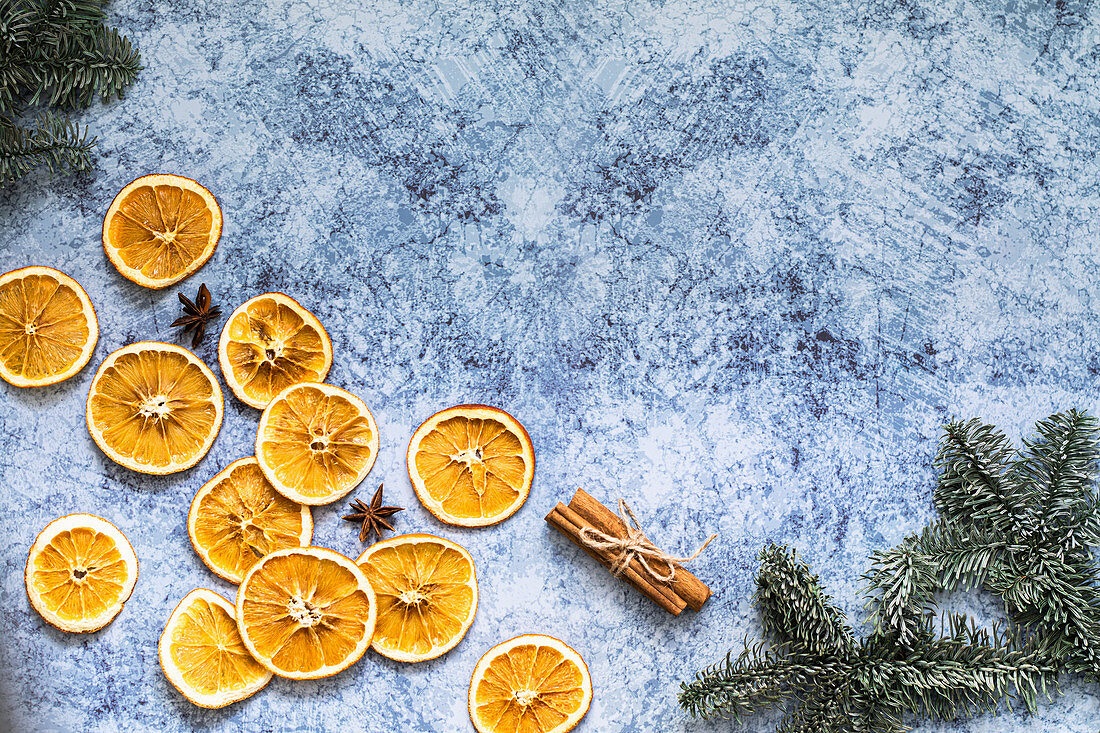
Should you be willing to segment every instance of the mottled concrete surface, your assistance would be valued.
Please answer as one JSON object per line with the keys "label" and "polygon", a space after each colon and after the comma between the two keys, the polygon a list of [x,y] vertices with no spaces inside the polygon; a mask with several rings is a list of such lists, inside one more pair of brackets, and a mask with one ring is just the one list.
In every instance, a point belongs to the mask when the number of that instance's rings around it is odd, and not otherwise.
{"label": "mottled concrete surface", "polygon": [[[0,194],[0,271],[34,263],[57,265],[83,282],[99,312],[102,333],[91,367],[61,386],[22,392],[0,384],[0,512],[3,524],[2,705],[15,730],[465,731],[467,678],[478,657],[495,642],[532,630],[563,637],[588,659],[596,695],[583,732],[769,730],[775,719],[755,718],[743,727],[686,721],[674,703],[679,682],[759,630],[749,602],[756,551],[767,539],[796,544],[849,612],[860,614],[859,578],[870,552],[889,546],[930,518],[931,459],[940,424],[951,416],[984,416],[1019,438],[1035,420],[1059,409],[1097,405],[1100,251],[1097,244],[1100,120],[1100,9],[1093,2],[872,0],[859,3],[547,0],[523,2],[114,2],[111,16],[140,46],[146,68],[126,98],[80,115],[100,139],[96,171],[78,178],[32,177]],[[219,440],[196,469],[163,479],[136,475],[104,459],[86,433],[82,409],[94,366],[113,349],[139,339],[174,339],[175,291],[155,292],[129,284],[109,266],[98,243],[100,220],[114,194],[136,175],[164,170],[198,178],[221,200],[226,224],[217,254],[183,286],[190,295],[204,281],[226,309],[268,289],[288,292],[317,313],[335,340],[331,382],[360,394],[376,414],[383,435],[380,459],[355,498],[385,480],[388,498],[411,508],[397,517],[399,529],[437,532],[466,544],[478,562],[482,605],[466,641],[442,659],[411,667],[369,655],[350,671],[317,683],[277,680],[254,698],[220,711],[199,711],[169,687],[156,662],[156,639],[175,602],[197,585],[233,596],[196,558],[185,535],[185,509],[198,486],[234,459],[250,454],[258,412],[230,398]],[[503,526],[467,532],[444,528],[416,504],[403,464],[407,438],[426,415],[461,400],[501,404],[529,428],[539,459],[531,500]],[[135,594],[112,626],[90,637],[49,629],[26,603],[21,573],[34,535],[54,517],[78,511],[104,515],[128,533],[142,564]],[[662,545],[685,550],[712,530],[723,534],[696,567],[718,592],[702,613],[669,619],[544,526],[543,513],[579,485],[603,497],[627,496]],[[1100,689],[1070,680],[1035,719],[1008,713],[921,731],[1096,731]],[[339,504],[316,510],[316,542],[353,555],[361,547]],[[995,618],[996,604],[972,595],[953,604]],[[197,354],[214,365],[213,338]]]}

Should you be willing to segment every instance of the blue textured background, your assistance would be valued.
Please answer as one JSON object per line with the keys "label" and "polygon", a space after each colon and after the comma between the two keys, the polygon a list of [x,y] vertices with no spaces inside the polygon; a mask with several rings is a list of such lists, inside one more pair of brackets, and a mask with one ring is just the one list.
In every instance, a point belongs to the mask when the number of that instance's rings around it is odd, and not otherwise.
{"label": "blue textured background", "polygon": [[[81,280],[98,310],[102,334],[91,366],[61,386],[21,392],[0,383],[0,561],[3,565],[2,704],[17,730],[469,730],[464,701],[471,667],[490,645],[524,631],[557,634],[584,654],[593,673],[596,699],[581,731],[705,731],[734,727],[686,721],[674,703],[679,682],[759,630],[749,602],[756,552],[767,539],[796,544],[848,612],[860,614],[859,579],[871,551],[889,546],[930,518],[931,457],[941,422],[952,416],[983,416],[1019,438],[1037,418],[1070,406],[1097,408],[1099,290],[1100,7],[1087,1],[869,0],[860,3],[546,0],[523,2],[122,2],[112,4],[112,19],[139,45],[146,67],[126,98],[79,115],[100,138],[96,171],[76,178],[34,176],[0,194],[0,271],[35,263],[57,266]],[[481,608],[463,644],[440,660],[410,667],[369,655],[349,671],[318,683],[277,680],[250,700],[213,713],[194,708],[170,687],[157,667],[156,640],[175,602],[196,585],[233,595],[234,589],[205,570],[187,543],[185,511],[196,488],[232,460],[250,454],[258,412],[229,397],[220,438],[196,469],[162,479],[134,474],[104,459],[86,433],[82,409],[94,366],[113,349],[139,339],[174,339],[175,291],[147,291],[120,278],[99,247],[100,220],[114,194],[136,175],[164,171],[193,176],[216,193],[226,217],[222,240],[211,262],[181,286],[190,295],[205,281],[226,312],[257,293],[281,289],[315,311],[335,340],[331,382],[362,395],[381,424],[382,454],[358,498],[384,480],[402,531],[435,531],[468,545],[479,565]],[[464,400],[500,404],[525,422],[539,457],[532,497],[515,517],[492,529],[462,532],[440,526],[413,499],[403,453],[414,427],[435,410]],[[96,635],[65,635],[46,626],[27,605],[21,574],[34,535],[54,517],[79,510],[104,515],[128,533],[142,564],[136,592],[114,624]],[[545,527],[542,514],[580,485],[607,499],[626,495],[663,545],[686,550],[711,530],[722,534],[696,568],[718,591],[702,613],[669,618]],[[1033,720],[1010,713],[922,731],[1096,731],[1100,690],[1074,681]],[[340,505],[317,509],[315,541],[352,555],[361,549]],[[996,618],[997,605],[977,595],[952,598],[952,606]],[[216,331],[197,353],[213,366]],[[742,730],[767,731],[775,722],[764,715]]]}

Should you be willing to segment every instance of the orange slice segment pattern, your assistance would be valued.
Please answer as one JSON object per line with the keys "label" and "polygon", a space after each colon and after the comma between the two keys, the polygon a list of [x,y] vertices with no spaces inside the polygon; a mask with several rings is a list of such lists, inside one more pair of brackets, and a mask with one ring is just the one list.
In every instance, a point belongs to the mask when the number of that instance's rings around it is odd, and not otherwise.
{"label": "orange slice segment pattern", "polygon": [[591,681],[586,665],[577,653],[556,639],[535,635],[526,635],[494,647],[479,663],[472,678],[469,706],[475,728],[482,733],[560,733],[572,729],[586,713],[591,701]]}
{"label": "orange slice segment pattern", "polygon": [[45,267],[29,267],[7,273],[0,277],[0,377],[16,386],[40,386],[57,383],[78,372],[88,362],[98,337],[98,326],[93,308],[85,292],[75,280],[57,270]]}
{"label": "orange slice segment pattern", "polygon": [[188,515],[188,531],[193,546],[205,564],[216,574],[233,583],[239,583],[247,571],[262,557],[276,550],[308,545],[312,536],[312,518],[309,508],[283,497],[267,481],[254,458],[250,457],[234,462],[208,482],[197,492]]}
{"label": "orange slice segment pattern", "polygon": [[99,615],[120,600],[127,576],[127,570],[121,554],[112,539],[85,526],[59,533],[34,561],[34,582],[44,602],[63,619],[76,620]]}
{"label": "orange slice segment pattern", "polygon": [[96,375],[88,398],[87,421],[92,436],[108,456],[129,468],[148,473],[169,473],[185,469],[197,463],[208,450],[221,425],[223,405],[221,390],[209,369],[191,353],[175,345],[143,342],[122,348],[107,358]]}
{"label": "orange slice segment pattern", "polygon": [[444,521],[465,526],[482,526],[502,521],[517,510],[529,493],[534,467],[534,454],[528,434],[511,415],[499,409],[478,405],[465,405],[449,409],[437,414],[418,429],[410,445],[408,459],[411,479],[419,497],[426,507]]}
{"label": "orange slice segment pattern", "polygon": [[290,387],[272,400],[262,415],[257,437],[256,454],[262,470],[277,491],[295,501],[312,505],[331,502],[345,495],[363,480],[373,465],[378,451],[378,431],[373,416],[360,399],[343,390],[326,384],[303,384]]}
{"label": "orange slice segment pattern", "polygon": [[28,558],[26,573],[26,586],[31,603],[48,622],[66,631],[93,631],[103,627],[115,617],[132,592],[137,574],[137,561],[129,542],[112,524],[92,515],[69,515],[53,522],[40,534]]}
{"label": "orange slice segment pattern", "polygon": [[116,196],[105,218],[103,230],[103,244],[108,256],[124,276],[146,287],[161,288],[177,282],[197,270],[212,254],[220,236],[222,221],[221,211],[211,193],[195,182],[181,176],[157,174],[142,177],[129,184]]}
{"label": "orange slice segment pattern", "polygon": [[455,647],[467,632],[477,612],[478,590],[473,561],[466,550],[451,541],[429,535],[415,534],[395,537],[375,544],[366,550],[357,561],[374,588],[379,604],[378,623],[372,648],[380,654],[399,661],[415,662],[435,658]]}
{"label": "orange slice segment pattern", "polygon": [[170,618],[160,639],[159,654],[162,668],[171,683],[192,702],[203,707],[218,708],[249,697],[270,682],[272,673],[253,659],[241,639],[236,625],[233,605],[219,595],[204,589],[195,589],[181,601]]}
{"label": "orange slice segment pattern", "polygon": [[250,570],[241,584],[237,601],[237,620],[240,633],[252,655],[275,674],[296,679],[312,679],[335,674],[358,660],[369,646],[374,632],[377,606],[373,590],[360,569],[348,559],[330,550],[312,547],[278,551],[265,557]]}
{"label": "orange slice segment pattern", "polygon": [[278,394],[291,385],[308,382],[323,382],[332,364],[332,346],[327,332],[315,317],[291,298],[280,293],[268,293],[249,300],[237,309],[226,322],[219,343],[219,358],[223,374],[231,388],[238,398],[254,407],[263,408]]}

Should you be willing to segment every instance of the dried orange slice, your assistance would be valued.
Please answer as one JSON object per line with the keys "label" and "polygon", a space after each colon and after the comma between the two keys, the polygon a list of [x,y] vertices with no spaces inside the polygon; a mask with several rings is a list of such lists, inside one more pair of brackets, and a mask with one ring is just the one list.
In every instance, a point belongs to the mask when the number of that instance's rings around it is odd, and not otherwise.
{"label": "dried orange slice", "polygon": [[188,534],[196,553],[214,573],[232,583],[239,584],[247,570],[263,556],[277,550],[309,545],[312,537],[313,526],[310,508],[291,501],[275,491],[264,476],[253,456],[235,461],[201,487],[192,501],[188,517]]}
{"label": "dried orange slice", "polygon": [[361,554],[357,561],[371,583],[378,599],[378,621],[372,647],[379,654],[398,661],[417,662],[435,658],[454,648],[465,635],[475,617],[478,603],[478,589],[472,556],[462,547],[449,540],[427,534],[408,534],[377,542]]}
{"label": "dried orange slice", "polygon": [[256,456],[262,471],[277,491],[293,501],[310,505],[325,504],[341,498],[357,486],[371,470],[378,453],[379,435],[373,415],[358,397],[331,385],[316,383],[291,386],[274,398],[262,413],[256,440]]}
{"label": "dried orange slice", "polygon": [[118,528],[104,519],[88,514],[72,514],[53,521],[38,535],[29,553],[25,573],[26,590],[32,606],[51,625],[68,632],[92,632],[103,628],[115,618],[131,595],[138,575],[138,561],[130,543]]}
{"label": "dried orange slice", "polygon": [[151,288],[164,288],[185,278],[197,271],[212,255],[219,240],[222,226],[222,213],[213,195],[204,187],[191,179],[171,174],[154,174],[140,177],[123,188],[113,201],[105,216],[102,231],[102,243],[107,256],[122,275],[137,284]]}
{"label": "dried orange slice", "polygon": [[85,291],[74,279],[56,269],[40,266],[32,266],[12,271],[0,276],[0,378],[17,387],[35,387],[58,383],[78,373],[89,361],[98,339],[98,323],[94,309]]}
{"label": "dried orange slice", "polygon": [[248,571],[238,590],[236,610],[237,625],[246,646],[254,658],[277,675],[294,679],[314,679],[336,674],[360,659],[370,645],[376,624],[377,602],[369,581],[357,565],[339,553],[318,546],[282,550],[266,555]]}
{"label": "dried orange slice", "polygon": [[220,595],[205,589],[195,589],[183,598],[172,613],[159,640],[159,658],[162,669],[170,683],[192,703],[205,708],[220,708],[249,697],[267,685],[273,676],[271,672],[254,660],[242,642],[235,620],[235,607]]}
{"label": "dried orange slice", "polygon": [[460,405],[436,413],[417,429],[410,442],[407,454],[408,472],[418,498],[427,509],[443,522],[468,527],[491,525],[504,520],[517,511],[529,494],[535,463],[534,451],[528,433],[516,419],[503,410],[483,405]]}
{"label": "dried orange slice", "polygon": [[293,299],[281,293],[268,293],[251,299],[236,309],[226,322],[221,334],[218,351],[221,369],[226,382],[237,397],[251,406],[262,409],[280,392],[294,384],[324,381],[332,364],[332,347],[330,338],[317,318]]}
{"label": "dried orange slice", "polygon": [[127,468],[148,474],[167,474],[191,468],[207,453],[221,426],[223,414],[223,395],[215,377],[202,361],[180,346],[157,342],[138,342],[115,351],[105,359],[94,377],[86,404],[86,421],[90,434],[106,455]]}
{"label": "dried orange slice", "polygon": [[475,667],[470,684],[468,706],[474,726],[479,733],[562,733],[573,729],[588,711],[592,697],[592,682],[586,665],[578,653],[556,638],[540,635],[523,635],[497,645],[484,655]]}

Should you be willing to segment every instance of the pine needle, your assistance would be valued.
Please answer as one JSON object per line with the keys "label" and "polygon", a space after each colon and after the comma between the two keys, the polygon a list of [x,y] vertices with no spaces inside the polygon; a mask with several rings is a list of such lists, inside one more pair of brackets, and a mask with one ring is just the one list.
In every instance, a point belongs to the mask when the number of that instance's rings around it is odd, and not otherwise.
{"label": "pine needle", "polygon": [[[901,732],[907,715],[948,721],[1018,704],[1030,712],[1056,689],[1058,674],[1075,671],[1100,680],[1100,595],[1095,550],[1100,543],[1100,501],[1095,486],[1100,456],[1100,426],[1092,416],[1073,410],[1042,420],[1019,451],[1002,432],[977,420],[947,424],[935,461],[940,473],[934,499],[940,518],[888,551],[876,552],[865,576],[873,632],[858,641],[817,578],[791,549],[770,546],[761,551],[755,603],[774,646],[746,645],[745,651],[699,673],[693,682],[683,684],[679,704],[694,717],[742,717],[766,708],[783,708],[786,713],[777,730],[792,733],[819,731]],[[1006,630],[976,628],[962,616],[937,614],[935,593],[979,587],[1002,598],[1012,625]]]}
{"label": "pine needle", "polygon": [[95,144],[95,138],[88,138],[87,130],[48,111],[40,116],[33,127],[21,127],[0,116],[0,182],[12,182],[39,166],[44,166],[52,172],[61,170],[80,171],[89,169],[91,164],[91,151]]}
{"label": "pine needle", "polygon": [[83,129],[59,113],[85,107],[97,98],[105,102],[121,96],[141,68],[139,54],[126,37],[104,24],[106,0],[0,0],[0,186],[14,181],[42,165],[52,172],[87,170],[91,165],[91,153],[96,141]]}
{"label": "pine needle", "polygon": [[[772,637],[782,641],[771,647],[759,642],[699,673],[693,682],[681,685],[680,705],[694,717],[743,719],[747,715],[770,708],[784,708],[787,712],[777,730],[801,733],[825,731],[901,731],[904,716],[914,714],[931,719],[948,720],[993,710],[1014,702],[1031,711],[1056,683],[1057,668],[1033,642],[1020,643],[1016,637],[971,626],[963,616],[942,616],[939,634],[925,617],[911,645],[900,645],[894,638],[876,633],[858,640],[851,635],[842,613],[823,592],[815,575],[789,548],[769,546],[761,552],[756,604]],[[813,617],[808,624],[800,620],[800,616]],[[763,589],[786,589],[779,593]]]}

